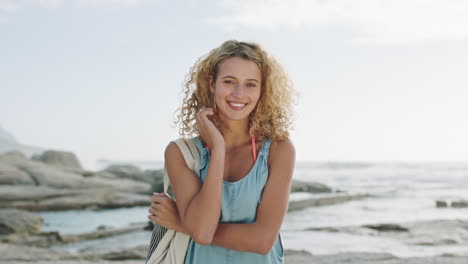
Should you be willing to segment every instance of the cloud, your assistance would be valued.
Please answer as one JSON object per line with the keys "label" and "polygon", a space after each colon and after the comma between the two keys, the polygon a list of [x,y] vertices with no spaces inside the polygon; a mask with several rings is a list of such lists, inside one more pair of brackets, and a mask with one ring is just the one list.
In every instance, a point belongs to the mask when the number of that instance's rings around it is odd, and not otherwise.
{"label": "cloud", "polygon": [[0,0],[0,12],[11,13],[16,11],[19,7],[18,3],[15,3],[18,1],[8,0]]}
{"label": "cloud", "polygon": [[35,5],[50,8],[57,8],[61,6],[63,4],[64,0],[25,0],[24,3],[27,4]]}
{"label": "cloud", "polygon": [[313,26],[336,25],[341,25],[352,30],[353,34],[353,41],[361,43],[403,43],[445,39],[468,38],[468,1],[464,0],[367,0],[294,0],[285,1],[277,0],[243,0],[231,1],[225,0],[220,2],[220,8],[230,11],[228,15],[221,15],[208,22],[221,25],[228,29],[246,27],[264,29],[275,29],[281,27],[292,28],[294,29]]}
{"label": "cloud", "polygon": [[58,8],[63,6],[66,2],[75,5],[73,6],[88,7],[133,7],[138,5],[145,0],[0,0],[0,13],[13,13],[23,8],[37,6],[35,7],[54,8]]}
{"label": "cloud", "polygon": [[61,6],[63,4],[64,0],[0,0],[0,12],[9,13],[13,13],[27,6],[37,6],[51,8],[57,8]]}
{"label": "cloud", "polygon": [[78,6],[88,7],[92,7],[96,8],[101,7],[134,7],[139,5],[141,1],[142,0],[75,0],[74,3],[75,1]]}

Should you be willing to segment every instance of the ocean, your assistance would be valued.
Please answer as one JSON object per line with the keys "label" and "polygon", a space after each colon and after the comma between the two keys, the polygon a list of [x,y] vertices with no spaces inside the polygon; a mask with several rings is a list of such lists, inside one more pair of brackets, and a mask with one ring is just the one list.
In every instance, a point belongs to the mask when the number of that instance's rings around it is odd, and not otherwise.
{"label": "ocean", "polygon": [[[436,208],[435,200],[453,201],[468,200],[468,163],[440,163],[388,162],[384,163],[344,162],[298,162],[295,167],[294,180],[309,181],[322,183],[336,190],[354,194],[361,193],[369,194],[368,198],[329,206],[311,207],[301,210],[288,212],[281,229],[283,245],[285,249],[307,250],[313,254],[332,254],[342,252],[387,252],[401,257],[438,255],[443,254],[468,254],[468,247],[462,243],[456,243],[437,245],[412,244],[396,238],[378,235],[374,232],[365,232],[355,227],[370,224],[380,224],[387,223],[402,224],[419,221],[468,219],[468,208]],[[135,207],[99,211],[85,210],[74,210],[59,212],[40,212],[45,221],[42,231],[58,231],[63,234],[70,234],[94,231],[100,226],[123,227],[147,221],[148,207]],[[127,247],[149,244],[150,231],[141,231],[103,239],[82,242],[55,247],[55,249],[76,252],[89,248],[110,247],[114,248]],[[317,195],[306,193],[292,193],[290,199],[303,199]],[[146,162],[143,169],[160,168],[161,162],[150,163]],[[338,228],[334,231],[326,230],[306,231],[310,228],[326,228]],[[342,227],[352,227],[355,232],[341,231]]]}

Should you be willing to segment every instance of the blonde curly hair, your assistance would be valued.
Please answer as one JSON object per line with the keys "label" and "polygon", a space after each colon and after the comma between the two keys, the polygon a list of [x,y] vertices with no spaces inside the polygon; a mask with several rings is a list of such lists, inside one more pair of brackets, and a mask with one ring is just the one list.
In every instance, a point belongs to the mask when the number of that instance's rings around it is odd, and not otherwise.
{"label": "blonde curly hair", "polygon": [[[198,136],[199,133],[195,118],[197,113],[204,107],[210,107],[216,110],[214,98],[210,91],[210,76],[215,83],[219,70],[219,66],[225,59],[233,57],[238,57],[250,60],[257,64],[261,72],[262,77],[260,97],[256,107],[250,115],[249,134],[255,136],[259,141],[268,138],[275,140],[283,140],[289,137],[289,130],[292,126],[292,119],[293,111],[292,106],[294,97],[296,94],[292,83],[283,67],[271,56],[256,43],[241,42],[233,40],[225,41],[221,46],[210,51],[207,55],[200,57],[192,67],[186,77],[184,88],[184,98],[182,107],[178,109],[179,113],[174,123],[179,125],[179,132],[180,136],[185,137]],[[222,122],[217,116],[217,111],[210,119],[222,133]]]}

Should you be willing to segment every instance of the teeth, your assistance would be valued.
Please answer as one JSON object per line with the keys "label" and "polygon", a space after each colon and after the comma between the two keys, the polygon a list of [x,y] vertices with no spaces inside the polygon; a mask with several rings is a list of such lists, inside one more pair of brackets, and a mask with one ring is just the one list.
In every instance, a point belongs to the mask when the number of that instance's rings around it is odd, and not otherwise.
{"label": "teeth", "polygon": [[230,102],[230,104],[236,107],[242,107],[247,104],[235,103]]}

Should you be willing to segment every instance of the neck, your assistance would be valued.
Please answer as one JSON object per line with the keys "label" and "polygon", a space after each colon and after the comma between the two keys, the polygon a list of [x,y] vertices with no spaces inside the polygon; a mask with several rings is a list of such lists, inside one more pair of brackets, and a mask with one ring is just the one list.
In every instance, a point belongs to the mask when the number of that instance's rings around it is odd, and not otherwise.
{"label": "neck", "polygon": [[223,124],[223,135],[225,143],[226,148],[228,149],[247,143],[245,142],[250,142],[251,137],[249,134],[248,119],[243,120],[225,120]]}

